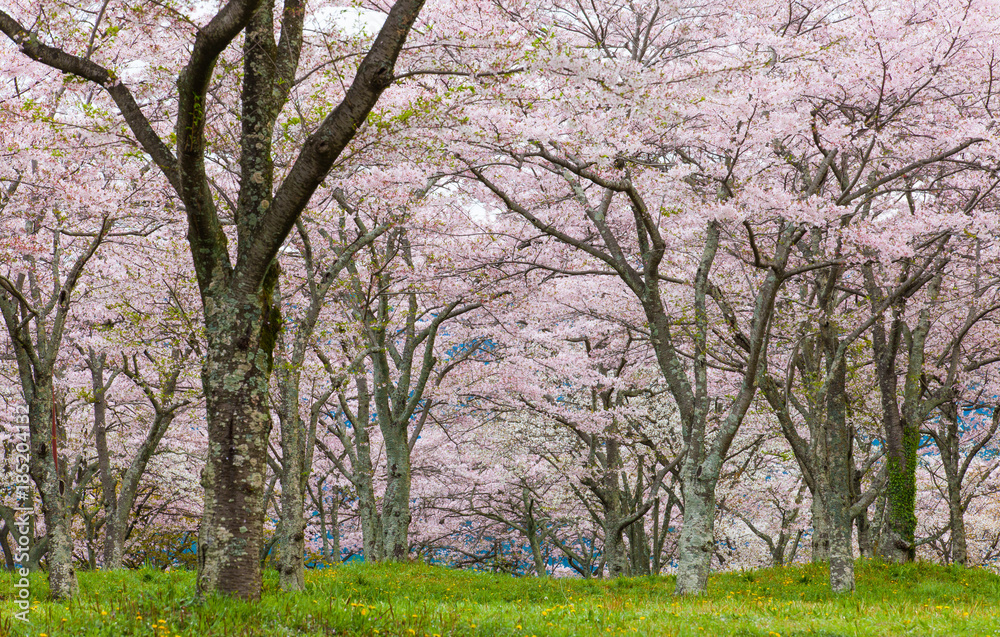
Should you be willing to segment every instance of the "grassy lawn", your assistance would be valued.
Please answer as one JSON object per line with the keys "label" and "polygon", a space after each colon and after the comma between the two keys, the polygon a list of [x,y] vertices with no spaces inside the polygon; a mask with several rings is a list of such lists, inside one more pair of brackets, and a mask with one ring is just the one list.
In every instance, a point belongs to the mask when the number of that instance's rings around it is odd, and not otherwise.
{"label": "grassy lawn", "polygon": [[307,592],[288,596],[277,590],[275,573],[268,572],[262,601],[254,604],[216,598],[199,601],[195,596],[193,572],[142,571],[80,574],[81,594],[68,605],[44,602],[48,590],[42,577],[31,579],[32,607],[28,624],[12,619],[14,590],[10,573],[0,573],[0,635],[207,637],[330,635],[428,636],[637,635],[847,636],[862,635],[978,636],[1000,635],[1000,576],[983,571],[918,564],[900,566],[859,561],[857,594],[836,598],[828,592],[825,569],[808,565],[712,576],[709,595],[695,599],[673,599],[673,578],[665,577],[597,581],[518,578],[420,565],[353,565],[307,572]]}

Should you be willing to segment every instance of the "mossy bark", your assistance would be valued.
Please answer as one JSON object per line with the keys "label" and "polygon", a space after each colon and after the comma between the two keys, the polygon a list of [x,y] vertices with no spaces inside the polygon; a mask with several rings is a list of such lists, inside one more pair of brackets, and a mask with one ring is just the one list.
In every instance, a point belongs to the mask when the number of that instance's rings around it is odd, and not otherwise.
{"label": "mossy bark", "polygon": [[887,466],[888,470],[887,499],[887,508],[881,550],[884,559],[895,562],[913,561],[915,557],[915,548],[914,544],[917,521],[915,512],[916,480],[916,458],[920,435],[916,427],[907,427],[900,432],[902,435],[899,443],[888,448]]}
{"label": "mossy bark", "polygon": [[262,587],[260,552],[263,540],[264,502],[267,444],[272,424],[269,411],[268,384],[274,344],[280,321],[270,297],[273,280],[257,294],[249,297],[222,293],[208,297],[205,308],[206,329],[209,346],[202,373],[208,419],[208,454],[202,476],[206,499],[199,535],[198,591],[230,594],[246,599],[259,599]]}
{"label": "mossy bark", "polygon": [[675,595],[704,594],[707,590],[707,584],[714,548],[715,490],[717,479],[711,475],[704,475],[702,468],[686,461],[682,474],[682,489],[684,505],[683,522],[678,549],[677,583],[675,589]]}
{"label": "mossy bark", "polygon": [[65,459],[57,457],[61,428],[54,423],[56,418],[53,405],[53,389],[50,375],[33,386],[33,394],[29,403],[29,419],[31,427],[32,449],[29,471],[40,493],[48,543],[47,559],[50,597],[54,600],[65,600],[75,596],[78,589],[73,557],[74,539],[72,533],[72,509],[67,497],[68,493]]}

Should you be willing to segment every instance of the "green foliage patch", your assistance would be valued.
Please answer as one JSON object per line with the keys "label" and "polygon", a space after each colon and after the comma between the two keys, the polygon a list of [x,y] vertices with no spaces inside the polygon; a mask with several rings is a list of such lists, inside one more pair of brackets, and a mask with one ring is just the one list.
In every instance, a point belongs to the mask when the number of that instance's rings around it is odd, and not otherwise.
{"label": "green foliage patch", "polygon": [[187,571],[150,570],[80,573],[80,595],[67,605],[43,601],[48,592],[44,576],[31,577],[32,606],[28,625],[13,619],[13,583],[10,573],[0,574],[0,635],[63,636],[245,637],[344,635],[421,637],[468,636],[565,636],[630,635],[784,637],[798,636],[829,637],[864,635],[977,636],[1000,635],[1000,576],[985,571],[920,563],[900,565],[863,561],[857,567],[857,593],[838,597],[829,593],[826,568],[812,565],[713,575],[708,596],[697,598],[673,598],[673,577],[651,577],[605,581],[524,578],[422,565],[348,565],[307,572],[307,591],[295,595],[279,592],[275,572],[267,572],[263,598],[258,604],[217,597],[199,599],[195,594],[194,574]]}

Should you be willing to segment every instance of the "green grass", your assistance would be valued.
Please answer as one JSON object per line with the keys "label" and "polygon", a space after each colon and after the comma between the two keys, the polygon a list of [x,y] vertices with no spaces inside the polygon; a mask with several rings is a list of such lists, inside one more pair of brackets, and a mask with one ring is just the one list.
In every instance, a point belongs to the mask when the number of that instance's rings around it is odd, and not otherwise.
{"label": "green grass", "polygon": [[219,598],[196,599],[192,572],[142,571],[80,574],[81,594],[68,604],[47,603],[44,576],[31,579],[33,604],[28,625],[12,619],[13,591],[11,574],[0,574],[0,635],[206,637],[332,635],[427,636],[532,636],[637,635],[826,637],[864,635],[977,636],[1000,635],[1000,576],[986,572],[928,564],[892,565],[859,561],[857,572],[858,591],[852,596],[834,597],[828,590],[825,568],[804,566],[714,575],[708,596],[692,599],[672,598],[673,578],[659,577],[597,581],[518,578],[420,565],[355,565],[308,572],[306,593],[284,594],[277,590],[275,573],[267,573],[263,598],[258,604]]}

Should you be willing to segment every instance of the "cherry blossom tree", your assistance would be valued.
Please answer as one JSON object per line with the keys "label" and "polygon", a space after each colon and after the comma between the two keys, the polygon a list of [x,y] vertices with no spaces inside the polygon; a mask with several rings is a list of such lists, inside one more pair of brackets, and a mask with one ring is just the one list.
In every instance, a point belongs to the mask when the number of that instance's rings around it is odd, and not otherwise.
{"label": "cherry blossom tree", "polygon": [[[296,79],[306,13],[304,2],[286,1],[280,15],[280,40],[275,37],[274,3],[232,0],[194,28],[174,29],[176,17],[168,13],[170,27],[165,33],[157,11],[149,11],[151,31],[173,42],[193,42],[171,94],[176,105],[175,145],[166,142],[129,87],[109,63],[115,59],[114,45],[94,50],[71,41],[61,48],[62,35],[44,22],[33,28],[23,25],[33,17],[32,3],[0,13],[0,28],[24,55],[44,65],[81,78],[106,92],[139,146],[158,167],[184,205],[188,221],[190,247],[204,307],[207,348],[203,377],[210,428],[209,454],[203,480],[206,489],[205,508],[199,541],[199,590],[230,593],[247,598],[258,598],[261,590],[259,551],[263,534],[265,458],[270,419],[266,403],[272,351],[281,318],[271,296],[278,271],[275,257],[301,211],[392,79],[394,62],[423,4],[422,0],[399,0],[392,7],[377,37],[365,54],[340,102],[310,136],[277,190],[271,149],[274,127]],[[240,184],[233,216],[237,230],[235,255],[230,252],[206,168],[206,126],[210,104],[209,91],[218,58],[240,35],[244,33],[241,99]],[[124,7],[116,5],[108,18],[124,13]],[[162,60],[172,67],[174,55]]]}

